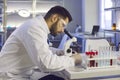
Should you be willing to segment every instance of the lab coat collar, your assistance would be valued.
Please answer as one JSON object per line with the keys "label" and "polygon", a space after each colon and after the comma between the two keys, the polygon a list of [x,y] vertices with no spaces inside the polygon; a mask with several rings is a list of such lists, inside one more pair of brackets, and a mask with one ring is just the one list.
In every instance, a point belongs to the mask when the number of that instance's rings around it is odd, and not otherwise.
{"label": "lab coat collar", "polygon": [[[50,34],[50,31],[46,22],[44,18],[43,19],[43,15],[42,17],[41,15],[37,17],[39,21],[40,19],[41,21],[39,22],[43,22],[39,25],[42,26],[45,27],[43,29],[48,33],[46,34]],[[43,25],[44,25],[45,26],[43,26]]]}

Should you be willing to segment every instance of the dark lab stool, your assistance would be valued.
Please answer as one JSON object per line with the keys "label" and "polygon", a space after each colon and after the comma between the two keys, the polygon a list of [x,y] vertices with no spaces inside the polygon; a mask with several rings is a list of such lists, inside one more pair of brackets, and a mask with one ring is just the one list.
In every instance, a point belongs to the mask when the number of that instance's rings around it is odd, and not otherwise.
{"label": "dark lab stool", "polygon": [[62,78],[54,75],[48,75],[39,79],[40,80],[66,80]]}

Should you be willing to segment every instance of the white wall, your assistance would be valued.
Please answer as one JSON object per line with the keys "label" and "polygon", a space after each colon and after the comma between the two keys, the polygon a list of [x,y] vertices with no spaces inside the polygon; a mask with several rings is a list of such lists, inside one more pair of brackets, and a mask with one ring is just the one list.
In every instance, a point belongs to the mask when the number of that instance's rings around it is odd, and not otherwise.
{"label": "white wall", "polygon": [[70,12],[73,18],[73,20],[68,26],[68,30],[72,32],[74,32],[75,28],[76,28],[76,24],[80,24],[82,26],[83,30],[83,31],[87,31],[91,32],[92,30],[93,25],[98,25],[99,23],[99,18],[98,20],[99,15],[98,11],[99,13],[99,5],[98,7],[99,3],[98,1],[100,0],[64,0],[64,7],[68,9]]}
{"label": "white wall", "polygon": [[99,14],[98,11],[99,9],[98,4],[98,0],[83,0],[83,16],[82,14],[83,18],[83,22],[82,22],[85,29],[83,30],[91,32],[92,30],[93,25],[98,25],[99,24],[98,19]]}
{"label": "white wall", "polygon": [[64,7],[68,9],[72,16],[73,17],[73,21],[68,25],[68,29],[70,32],[74,32],[75,29],[77,24],[82,25],[82,0],[64,0]]}

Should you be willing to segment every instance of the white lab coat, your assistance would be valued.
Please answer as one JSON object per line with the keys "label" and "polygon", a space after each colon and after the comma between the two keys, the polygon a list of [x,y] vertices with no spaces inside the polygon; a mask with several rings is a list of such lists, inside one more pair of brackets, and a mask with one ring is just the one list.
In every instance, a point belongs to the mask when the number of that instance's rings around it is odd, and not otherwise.
{"label": "white lab coat", "polygon": [[40,17],[37,17],[27,21],[14,31],[7,40],[2,49],[0,55],[0,74],[2,74],[2,77],[0,77],[1,78],[5,76],[8,78],[5,80],[30,80],[31,75],[34,73],[33,70],[33,68],[37,66],[41,72],[41,74],[54,72],[59,71],[61,71],[68,67],[76,65],[74,63],[74,59],[70,57],[66,56],[58,56],[54,53],[52,53],[57,51],[51,51],[47,42],[48,34],[50,33],[47,25],[43,17],[42,16],[38,16]]}

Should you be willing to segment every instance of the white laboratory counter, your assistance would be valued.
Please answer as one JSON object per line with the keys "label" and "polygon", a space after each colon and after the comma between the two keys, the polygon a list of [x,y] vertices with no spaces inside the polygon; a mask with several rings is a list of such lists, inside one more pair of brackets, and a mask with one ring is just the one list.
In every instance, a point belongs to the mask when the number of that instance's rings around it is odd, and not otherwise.
{"label": "white laboratory counter", "polygon": [[112,77],[112,80],[120,80],[120,66],[117,66],[112,68],[107,68],[95,69],[91,69],[89,70],[83,69],[76,67],[71,67],[67,69],[66,70],[66,74],[69,78],[71,80],[103,80],[101,79],[107,80],[111,80]]}

